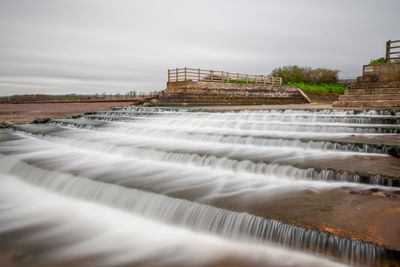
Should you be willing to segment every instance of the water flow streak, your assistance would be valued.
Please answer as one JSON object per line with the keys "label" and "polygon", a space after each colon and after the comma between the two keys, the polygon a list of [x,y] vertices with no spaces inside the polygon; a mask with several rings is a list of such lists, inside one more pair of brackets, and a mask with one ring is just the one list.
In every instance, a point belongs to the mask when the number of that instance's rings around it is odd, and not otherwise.
{"label": "water flow streak", "polygon": [[235,240],[249,242],[264,242],[268,240],[284,246],[309,251],[331,254],[354,263],[370,263],[389,255],[390,252],[381,247],[358,241],[335,236],[325,233],[284,224],[274,220],[267,220],[244,213],[238,213],[165,196],[133,189],[127,189],[119,186],[106,184],[68,175],[42,170],[17,161],[13,163],[9,158],[6,163],[9,167],[7,174],[12,175],[39,187],[49,189],[67,196],[79,199],[88,200],[143,216],[152,219],[177,226],[191,229],[197,232],[209,233]]}

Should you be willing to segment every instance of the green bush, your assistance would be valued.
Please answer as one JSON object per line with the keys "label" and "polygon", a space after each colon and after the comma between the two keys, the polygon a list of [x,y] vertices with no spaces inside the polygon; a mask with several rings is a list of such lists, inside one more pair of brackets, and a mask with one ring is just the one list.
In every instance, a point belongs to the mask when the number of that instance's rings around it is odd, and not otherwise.
{"label": "green bush", "polygon": [[284,83],[292,82],[296,83],[317,84],[331,84],[336,83],[338,79],[338,75],[339,71],[337,70],[333,70],[322,68],[313,69],[310,67],[300,67],[296,65],[291,66],[286,66],[274,69],[271,74],[273,76],[282,77]]}
{"label": "green bush", "polygon": [[385,58],[383,57],[376,59],[375,60],[371,59],[369,64],[381,64],[386,62]]}

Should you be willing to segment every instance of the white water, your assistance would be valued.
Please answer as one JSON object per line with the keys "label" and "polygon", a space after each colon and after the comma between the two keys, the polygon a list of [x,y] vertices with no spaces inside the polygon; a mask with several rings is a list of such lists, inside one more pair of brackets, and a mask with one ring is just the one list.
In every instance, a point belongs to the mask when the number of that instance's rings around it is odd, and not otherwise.
{"label": "white water", "polygon": [[[236,211],[267,202],[274,198],[307,190],[319,192],[350,185],[369,189],[372,185],[361,185],[357,175],[324,170],[316,171],[312,163],[321,160],[350,160],[354,157],[388,157],[383,150],[336,143],[323,139],[354,134],[365,135],[397,131],[399,126],[397,118],[400,114],[335,112],[268,111],[263,112],[219,113],[189,112],[181,110],[145,109],[121,109],[92,115],[82,119],[53,121],[51,125],[26,125],[15,127],[13,131],[0,131],[0,166],[3,174],[0,180],[0,248],[8,235],[17,235],[16,243],[7,249],[29,248],[38,244],[44,245],[34,256],[51,264],[67,262],[109,266],[129,263],[166,266],[187,265],[209,265],[228,260],[246,265],[289,265],[304,266],[329,264],[319,258],[291,252],[272,244],[308,251],[331,254],[345,262],[354,264],[373,261],[385,255],[383,248],[283,224]],[[203,204],[220,206],[224,202],[232,212]],[[376,177],[371,177],[371,183],[382,182]],[[32,236],[24,236],[24,231],[32,232]],[[60,244],[51,248],[52,241]],[[311,166],[303,168],[304,162]]]}
{"label": "white water", "polygon": [[168,225],[127,212],[120,211],[110,207],[72,198],[67,198],[24,183],[12,176],[0,176],[0,198],[1,202],[0,233],[3,237],[1,241],[11,232],[20,232],[25,233],[6,241],[8,249],[27,250],[29,260],[21,260],[20,264],[39,265],[37,266],[66,264],[70,266],[117,266],[127,264],[150,266],[202,266],[220,263],[235,263],[239,266],[257,265],[262,266],[308,266],[312,265],[339,266],[339,264],[322,259],[291,251],[265,244],[262,246],[244,242],[232,241]]}

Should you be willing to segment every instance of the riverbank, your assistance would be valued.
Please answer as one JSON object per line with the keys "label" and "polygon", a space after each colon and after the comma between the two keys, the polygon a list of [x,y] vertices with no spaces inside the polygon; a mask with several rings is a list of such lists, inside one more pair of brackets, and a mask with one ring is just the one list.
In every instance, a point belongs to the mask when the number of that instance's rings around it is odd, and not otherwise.
{"label": "riverbank", "polygon": [[78,102],[72,103],[68,102],[60,103],[34,103],[12,104],[0,104],[0,122],[4,122],[12,124],[17,123],[28,123],[37,118],[43,119],[44,118],[58,118],[76,115],[80,115],[87,112],[93,112],[99,110],[105,110],[112,107],[123,106],[128,106],[132,103],[123,101],[119,102],[111,101],[113,102],[88,102],[84,103]]}

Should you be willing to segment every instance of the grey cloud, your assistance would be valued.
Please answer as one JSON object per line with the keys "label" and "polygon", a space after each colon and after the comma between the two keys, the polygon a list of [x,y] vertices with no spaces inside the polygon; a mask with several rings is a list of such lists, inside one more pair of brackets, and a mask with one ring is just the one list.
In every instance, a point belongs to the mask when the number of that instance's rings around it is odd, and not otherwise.
{"label": "grey cloud", "polygon": [[188,66],[247,73],[269,73],[273,68],[290,64],[318,67],[327,67],[341,70],[341,77],[353,77],[360,74],[361,66],[371,59],[383,56],[386,39],[400,39],[398,29],[400,4],[398,0],[375,1],[371,0],[319,0],[217,1],[168,1],[156,0],[140,1],[118,0],[1,0],[0,5],[0,64],[0,95],[24,93],[63,93],[126,92],[133,89],[145,91],[161,90],[165,87],[167,68]]}

